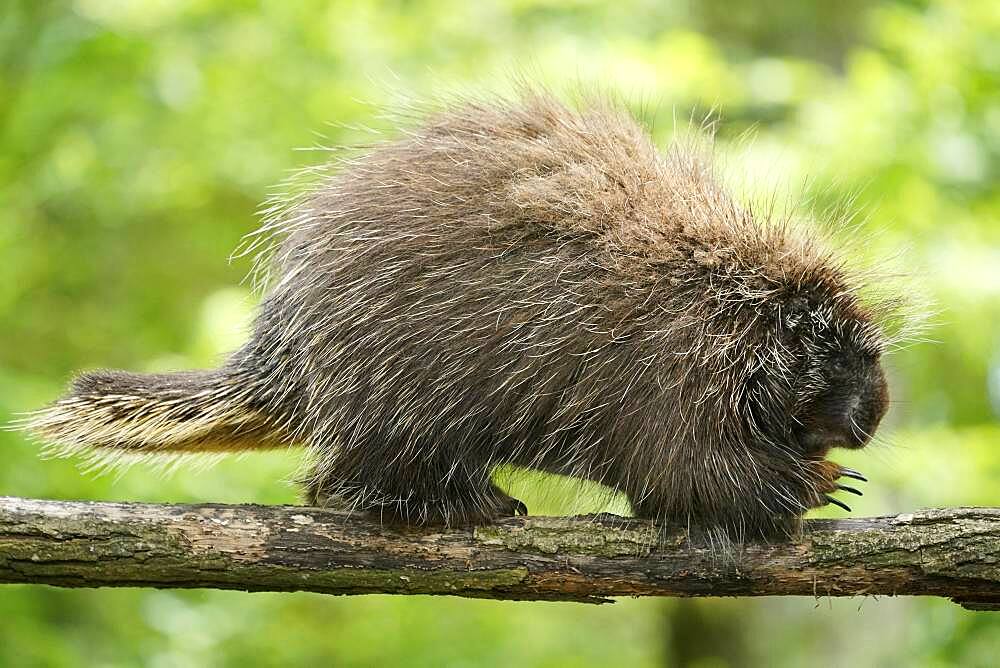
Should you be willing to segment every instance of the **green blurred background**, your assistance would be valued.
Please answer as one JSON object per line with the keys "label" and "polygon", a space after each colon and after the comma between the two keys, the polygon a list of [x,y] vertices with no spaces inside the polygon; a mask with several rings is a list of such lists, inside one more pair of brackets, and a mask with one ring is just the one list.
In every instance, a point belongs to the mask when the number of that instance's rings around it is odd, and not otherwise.
{"label": "green blurred background", "polygon": [[[250,263],[225,259],[256,222],[254,211],[275,183],[323,154],[292,148],[360,140],[362,126],[399,92],[424,97],[461,88],[505,90],[516,72],[563,89],[595,84],[622,94],[666,142],[677,118],[720,109],[719,143],[739,144],[740,168],[757,183],[805,195],[821,207],[853,194],[881,253],[907,247],[905,261],[937,303],[933,340],[898,353],[890,362],[896,403],[879,446],[840,458],[872,479],[855,515],[902,512],[933,505],[1000,504],[1000,329],[1000,4],[994,0],[787,2],[588,0],[265,2],[209,0],[5,0],[0,12],[0,421],[54,398],[74,369],[104,367],[148,370],[209,366],[241,341],[255,299],[242,281]],[[392,597],[335,598],[316,595],[134,590],[63,591],[30,585],[0,588],[0,666],[574,665],[995,665],[1000,651],[1000,613],[969,613],[945,601],[896,599],[626,600],[612,606]],[[165,478],[138,467],[117,478],[82,476],[73,462],[38,460],[35,447],[17,434],[0,433],[0,494],[66,499],[291,503],[297,499],[287,480],[298,462],[295,453],[269,453]],[[540,501],[527,489],[528,506],[559,513],[559,504]]]}

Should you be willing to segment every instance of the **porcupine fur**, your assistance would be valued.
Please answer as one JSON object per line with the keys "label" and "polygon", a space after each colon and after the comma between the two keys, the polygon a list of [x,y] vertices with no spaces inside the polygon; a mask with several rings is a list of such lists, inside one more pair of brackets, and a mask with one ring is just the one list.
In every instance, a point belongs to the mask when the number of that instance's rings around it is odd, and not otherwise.
{"label": "porcupine fur", "polygon": [[303,444],[314,466],[304,482],[308,503],[345,506],[404,523],[479,523],[526,509],[491,482],[492,469],[505,464],[593,480],[627,495],[637,516],[700,527],[740,540],[787,530],[806,509],[828,503],[842,476],[861,477],[825,459],[831,446],[863,447],[887,408],[887,390],[880,359],[895,341],[884,323],[898,314],[897,300],[863,298],[861,280],[817,233],[735,201],[721,185],[708,153],[680,144],[660,154],[643,128],[615,104],[596,101],[571,109],[546,94],[530,92],[513,101],[468,101],[439,111],[414,130],[343,161],[302,195],[278,201],[249,245],[265,248],[268,285],[248,342],[216,370],[147,375],[103,370],[80,375],[65,397],[31,416],[26,426],[66,455],[84,453],[112,460],[122,455],[238,451]]}

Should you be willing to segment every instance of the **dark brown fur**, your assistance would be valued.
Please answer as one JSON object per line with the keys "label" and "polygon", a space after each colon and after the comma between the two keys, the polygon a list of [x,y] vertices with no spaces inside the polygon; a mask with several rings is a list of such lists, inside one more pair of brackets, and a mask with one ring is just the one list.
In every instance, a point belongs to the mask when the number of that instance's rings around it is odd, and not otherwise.
{"label": "dark brown fur", "polygon": [[576,112],[540,94],[516,102],[464,103],[434,116],[421,128],[349,160],[302,196],[278,201],[252,247],[272,240],[269,284],[250,341],[217,371],[148,378],[114,371],[85,375],[65,398],[36,414],[28,426],[66,452],[163,453],[305,444],[315,464],[305,484],[310,503],[337,503],[408,523],[480,523],[524,508],[491,483],[490,471],[502,463],[593,480],[628,495],[636,514],[663,522],[693,524],[732,538],[774,534],[810,508],[827,503],[841,475],[860,476],[824,459],[833,446],[862,447],[887,409],[887,391],[879,359],[890,342],[881,324],[894,304],[862,300],[858,281],[816,235],[732,201],[703,154],[679,146],[662,155],[627,113],[599,102]]}

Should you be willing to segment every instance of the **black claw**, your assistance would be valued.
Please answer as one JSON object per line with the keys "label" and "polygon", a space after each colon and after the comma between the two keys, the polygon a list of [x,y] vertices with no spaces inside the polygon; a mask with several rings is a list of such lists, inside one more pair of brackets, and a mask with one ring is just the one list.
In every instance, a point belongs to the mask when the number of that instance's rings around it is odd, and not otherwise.
{"label": "black claw", "polygon": [[836,484],[837,489],[845,491],[854,494],[858,496],[863,496],[863,492],[855,488],[849,486],[838,484]]}
{"label": "black claw", "polygon": [[849,468],[841,467],[840,472],[841,476],[850,478],[864,482],[868,482],[867,478],[857,471]]}
{"label": "black claw", "polygon": [[528,515],[528,510],[526,505],[521,501],[517,499],[512,499],[514,512],[515,515]]}
{"label": "black claw", "polygon": [[851,512],[851,508],[846,504],[840,501],[839,500],[828,495],[824,495],[827,502],[838,506],[847,512]]}

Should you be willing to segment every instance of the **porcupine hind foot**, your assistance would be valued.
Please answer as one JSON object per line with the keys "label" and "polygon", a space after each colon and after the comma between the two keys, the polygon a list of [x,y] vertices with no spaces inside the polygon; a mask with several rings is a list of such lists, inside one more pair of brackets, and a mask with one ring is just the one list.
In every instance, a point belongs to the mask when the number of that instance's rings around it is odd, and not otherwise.
{"label": "porcupine hind foot", "polygon": [[458,526],[489,524],[501,518],[527,514],[527,507],[523,502],[508,495],[488,479],[483,485],[470,480],[459,482],[453,479],[442,485],[427,487],[416,484],[417,480],[401,481],[380,480],[363,482],[357,479],[319,476],[304,481],[306,501],[310,505],[362,512],[385,524]]}

